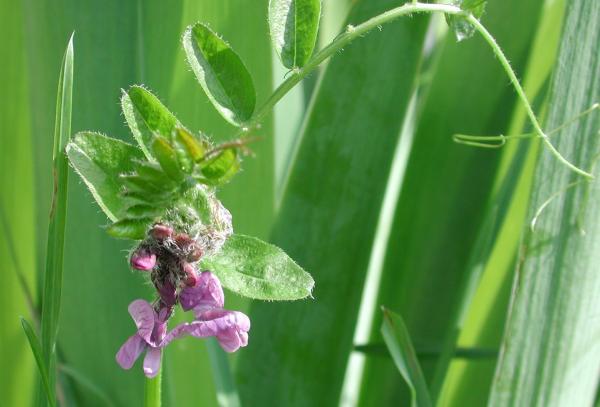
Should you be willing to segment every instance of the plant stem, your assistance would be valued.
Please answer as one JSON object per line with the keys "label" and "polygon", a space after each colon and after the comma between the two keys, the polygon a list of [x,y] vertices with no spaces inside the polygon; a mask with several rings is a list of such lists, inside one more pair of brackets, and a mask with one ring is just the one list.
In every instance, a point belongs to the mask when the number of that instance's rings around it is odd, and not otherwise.
{"label": "plant stem", "polygon": [[405,15],[416,13],[423,13],[440,12],[451,15],[466,14],[460,8],[452,5],[438,4],[408,3],[380,14],[356,26],[348,25],[345,31],[336,37],[332,42],[316,53],[312,57],[302,68],[295,68],[291,71],[291,75],[284,81],[279,86],[257,111],[249,122],[245,123],[244,128],[245,132],[256,127],[260,122],[271,110],[276,104],[281,99],[297,84],[308,75],[324,61],[355,39],[365,34],[375,28]]}
{"label": "plant stem", "polygon": [[160,369],[157,375],[153,378],[146,378],[145,383],[144,406],[147,407],[161,407],[161,395],[162,373],[162,369]]}
{"label": "plant stem", "polygon": [[537,135],[542,138],[552,154],[563,164],[573,171],[589,179],[593,179],[593,175],[577,167],[571,163],[558,152],[542,129],[524,92],[507,58],[493,37],[476,17],[456,6],[445,4],[430,4],[413,1],[380,14],[356,26],[348,25],[345,31],[339,35],[329,44],[319,51],[302,67],[293,69],[290,76],[279,85],[271,95],[256,112],[250,120],[244,124],[237,138],[258,127],[261,121],[282,98],[297,84],[323,62],[358,37],[362,36],[373,29],[405,15],[420,13],[442,13],[446,15],[459,15],[464,17],[483,37],[499,60],[517,93],[524,104],[529,118]]}
{"label": "plant stem", "polygon": [[516,91],[519,97],[524,104],[530,120],[537,135],[542,138],[544,142],[554,156],[563,164],[575,172],[589,179],[594,179],[593,175],[575,166],[562,156],[551,143],[548,137],[543,131],[528,100],[522,87],[502,50],[488,30],[472,15],[470,14],[466,16],[467,21],[477,30],[490,46],[492,50],[500,62]]}

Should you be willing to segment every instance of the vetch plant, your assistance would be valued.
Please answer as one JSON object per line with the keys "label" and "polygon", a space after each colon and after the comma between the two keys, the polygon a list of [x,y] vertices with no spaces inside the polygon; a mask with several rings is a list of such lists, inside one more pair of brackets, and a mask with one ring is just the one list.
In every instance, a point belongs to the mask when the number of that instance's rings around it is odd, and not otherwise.
{"label": "vetch plant", "polygon": [[[485,6],[484,0],[456,0],[449,4],[422,3],[413,1],[387,11],[355,26],[349,26],[328,45],[314,54],[321,10],[319,0],[271,0],[269,7],[269,24],[274,47],[284,66],[291,70],[287,79],[258,108],[253,80],[241,59],[225,41],[207,25],[198,22],[183,33],[183,46],[189,63],[199,83],[213,105],[226,121],[239,128],[232,141],[216,144],[203,133],[190,130],[147,88],[136,84],[123,92],[120,105],[137,146],[90,131],[77,133],[65,148],[68,159],[110,221],[107,231],[112,237],[136,241],[128,260],[132,268],[147,274],[156,292],[155,299],[133,299],[128,309],[137,329],[116,353],[116,360],[122,368],[129,369],[144,352],[143,372],[151,379],[159,374],[163,348],[176,339],[185,336],[200,338],[214,337],[225,351],[234,352],[248,344],[251,322],[243,313],[226,309],[223,287],[242,296],[263,300],[299,300],[311,295],[314,284],[313,278],[279,248],[256,238],[234,233],[232,215],[217,198],[217,191],[239,171],[251,134],[259,129],[261,121],[281,98],[324,61],[354,40],[375,28],[400,17],[418,13],[442,13],[460,41],[478,32],[492,49],[526,107],[536,137],[541,138],[556,159],[575,173],[591,179],[591,174],[572,164],[556,150],[541,127],[508,60],[493,37],[479,21]],[[184,311],[193,311],[194,320],[169,329],[168,323],[179,304]],[[478,137],[459,135],[455,140],[467,143],[481,141]]]}

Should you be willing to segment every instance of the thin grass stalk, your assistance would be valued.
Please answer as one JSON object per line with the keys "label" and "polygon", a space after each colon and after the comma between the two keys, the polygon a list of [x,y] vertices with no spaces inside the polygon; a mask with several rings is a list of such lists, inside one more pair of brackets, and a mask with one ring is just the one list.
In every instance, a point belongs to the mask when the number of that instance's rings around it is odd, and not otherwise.
{"label": "thin grass stalk", "polygon": [[68,162],[64,150],[70,138],[71,130],[73,69],[73,36],[72,34],[64,55],[59,78],[54,136],[53,163],[52,169],[53,173],[54,185],[49,221],[46,266],[43,287],[41,326],[41,341],[43,354],[48,367],[49,385],[52,397],[56,397],[55,391],[56,377],[56,358],[55,351],[60,309],[63,267],[66,218],[68,177]]}

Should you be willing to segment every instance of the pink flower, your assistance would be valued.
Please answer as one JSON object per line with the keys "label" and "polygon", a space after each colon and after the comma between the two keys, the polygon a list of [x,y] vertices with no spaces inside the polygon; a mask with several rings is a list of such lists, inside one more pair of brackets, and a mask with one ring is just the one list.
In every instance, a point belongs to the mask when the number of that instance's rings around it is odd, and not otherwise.
{"label": "pink flower", "polygon": [[119,350],[116,356],[116,360],[123,369],[130,369],[144,350],[147,350],[143,365],[144,372],[147,377],[153,377],[157,374],[160,366],[162,342],[166,334],[166,322],[171,313],[172,307],[162,307],[157,314],[151,304],[144,300],[139,299],[132,302],[128,308],[129,312],[137,327],[137,332],[128,339]]}
{"label": "pink flower", "polygon": [[250,319],[244,314],[237,311],[231,311],[223,309],[215,309],[202,312],[196,316],[196,320],[189,323],[182,323],[168,333],[163,342],[163,346],[167,344],[174,339],[188,335],[199,338],[215,337],[223,349],[228,352],[235,352],[241,347],[245,347],[248,342],[248,332],[250,328]]}
{"label": "pink flower", "polygon": [[198,276],[194,286],[183,288],[179,294],[179,300],[184,310],[193,310],[195,317],[193,322],[180,324],[167,334],[167,321],[172,312],[172,308],[174,289],[170,283],[165,283],[161,292],[161,299],[158,313],[147,301],[139,299],[132,302],[129,307],[129,312],[137,326],[137,332],[124,343],[116,355],[116,360],[123,369],[130,369],[145,349],[146,351],[143,366],[144,372],[147,377],[153,377],[159,372],[162,349],[175,339],[188,335],[199,338],[215,337],[223,349],[228,352],[233,352],[247,345],[250,326],[250,320],[246,315],[240,312],[223,309],[224,301],[224,294],[219,281],[212,273],[205,271]]}
{"label": "pink flower", "polygon": [[168,342],[176,337],[187,335],[199,337],[215,336],[222,348],[228,352],[233,352],[248,344],[248,332],[250,328],[250,320],[246,315],[240,312],[223,309],[224,303],[224,294],[218,278],[208,271],[204,271],[198,276],[195,286],[182,288],[179,296],[180,304],[184,310],[193,310],[196,320],[190,323],[181,324],[168,334],[164,341]]}

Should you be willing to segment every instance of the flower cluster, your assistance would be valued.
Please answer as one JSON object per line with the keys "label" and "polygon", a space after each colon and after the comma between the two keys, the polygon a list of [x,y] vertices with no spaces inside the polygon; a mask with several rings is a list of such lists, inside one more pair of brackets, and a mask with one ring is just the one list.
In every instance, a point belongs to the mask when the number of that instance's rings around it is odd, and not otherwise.
{"label": "flower cluster", "polygon": [[[133,301],[129,306],[128,310],[137,327],[137,332],[124,343],[116,355],[117,362],[125,369],[130,369],[145,349],[146,351],[143,366],[145,375],[152,378],[159,372],[162,349],[175,339],[188,335],[199,338],[215,337],[226,352],[233,352],[247,344],[250,325],[249,318],[243,313],[224,309],[224,294],[218,278],[209,271],[197,272],[197,264],[202,255],[202,248],[196,240],[184,233],[175,233],[171,227],[163,224],[157,224],[149,231],[149,237],[131,254],[130,263],[133,268],[151,273],[150,277],[157,291],[159,297],[153,304],[141,299]],[[192,310],[195,317],[193,322],[180,324],[170,331],[167,331],[167,323],[177,303],[186,311]]]}

